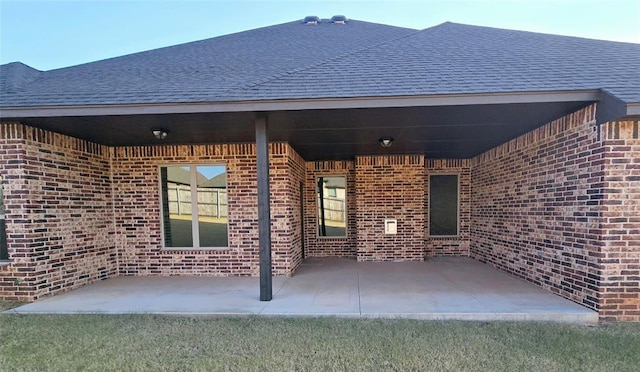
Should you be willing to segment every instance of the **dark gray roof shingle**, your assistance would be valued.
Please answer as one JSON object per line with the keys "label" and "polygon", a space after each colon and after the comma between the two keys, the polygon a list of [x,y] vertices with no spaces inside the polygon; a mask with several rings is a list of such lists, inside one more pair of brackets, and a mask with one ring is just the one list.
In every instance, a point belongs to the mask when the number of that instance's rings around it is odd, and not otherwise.
{"label": "dark gray roof shingle", "polygon": [[42,72],[24,64],[19,62],[13,62],[0,66],[0,91],[3,95],[16,93],[25,88],[32,82],[38,78]]}
{"label": "dark gray roof shingle", "polygon": [[640,45],[447,23],[420,31],[352,20],[343,25],[335,25],[325,21],[312,27],[297,21],[52,71],[38,72],[27,67],[2,66],[3,83],[0,101],[1,106],[97,105],[143,103],[205,102],[428,95],[509,92],[564,91],[603,89],[625,102],[640,102]]}
{"label": "dark gray roof shingle", "polygon": [[397,38],[417,30],[357,21],[351,21],[343,25],[334,25],[327,21],[311,26],[297,21],[154,50],[41,73],[38,79],[20,92],[7,94],[3,89],[0,103],[5,106],[64,105],[215,101],[227,96],[228,91],[276,77],[283,73],[307,67],[379,42]]}
{"label": "dark gray roof shingle", "polygon": [[[254,86],[234,91],[230,99],[238,100],[253,99],[288,99],[303,98],[424,95],[511,92],[562,91],[604,89],[626,102],[640,102],[640,45],[490,28],[449,23],[441,25],[369,48],[365,50]],[[316,81],[313,85],[303,84],[309,81]]]}

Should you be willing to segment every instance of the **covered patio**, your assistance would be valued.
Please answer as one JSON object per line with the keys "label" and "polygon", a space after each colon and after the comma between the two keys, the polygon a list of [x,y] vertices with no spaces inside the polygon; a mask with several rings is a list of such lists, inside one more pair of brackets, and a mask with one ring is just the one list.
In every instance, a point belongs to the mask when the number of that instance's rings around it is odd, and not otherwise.
{"label": "covered patio", "polygon": [[193,315],[207,315],[316,316],[327,316],[373,318],[406,318],[432,320],[517,321],[544,321],[589,324],[598,322],[598,316],[596,312],[469,258],[459,257],[440,257],[421,262],[358,262],[345,258],[312,258],[305,260],[296,274],[291,277],[273,277],[274,297],[270,302],[259,302],[258,278],[240,277],[213,278],[207,277],[118,277],[88,285],[64,294],[45,298],[10,311],[22,314],[39,313],[106,313],[110,314],[141,313]]}
{"label": "covered patio", "polygon": [[638,290],[640,111],[638,46],[448,23],[420,31],[351,20],[338,25],[326,20],[312,25],[298,21],[48,72],[17,63],[1,66],[9,82],[0,99],[0,206],[6,230],[6,244],[0,244],[0,298],[36,302],[17,311],[206,313],[211,314],[271,314],[415,317],[420,318],[577,320],[578,313],[602,320],[639,320]]}

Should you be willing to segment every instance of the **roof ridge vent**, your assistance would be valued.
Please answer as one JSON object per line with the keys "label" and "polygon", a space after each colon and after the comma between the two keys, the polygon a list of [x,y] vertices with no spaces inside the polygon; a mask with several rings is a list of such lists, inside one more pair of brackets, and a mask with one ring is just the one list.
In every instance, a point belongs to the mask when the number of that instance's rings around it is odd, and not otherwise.
{"label": "roof ridge vent", "polygon": [[334,24],[346,24],[346,23],[348,20],[346,16],[342,15],[335,15],[331,17],[331,22]]}
{"label": "roof ridge vent", "polygon": [[307,16],[303,19],[303,23],[307,25],[316,25],[320,22],[320,18],[317,16]]}

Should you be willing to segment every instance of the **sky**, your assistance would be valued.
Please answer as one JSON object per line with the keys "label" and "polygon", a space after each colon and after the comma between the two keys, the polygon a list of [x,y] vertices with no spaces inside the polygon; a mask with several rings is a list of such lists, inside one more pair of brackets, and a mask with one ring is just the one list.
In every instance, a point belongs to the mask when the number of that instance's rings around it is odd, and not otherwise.
{"label": "sky", "polygon": [[217,36],[270,25],[299,20],[308,15],[316,15],[324,19],[339,14],[353,19],[419,29],[427,28],[447,21],[476,25],[618,41],[640,43],[640,0],[407,0],[385,1],[279,1],[211,0],[189,1],[129,0],[21,1],[0,0],[0,64],[19,61],[40,70],[49,70]]}

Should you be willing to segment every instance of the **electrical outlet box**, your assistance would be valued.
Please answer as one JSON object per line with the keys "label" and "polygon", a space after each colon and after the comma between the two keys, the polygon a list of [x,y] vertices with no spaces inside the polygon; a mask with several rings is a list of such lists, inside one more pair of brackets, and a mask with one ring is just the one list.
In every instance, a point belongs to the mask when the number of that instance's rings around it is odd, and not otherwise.
{"label": "electrical outlet box", "polygon": [[385,219],[384,222],[385,230],[385,234],[388,235],[393,235],[397,234],[397,220],[395,219]]}

